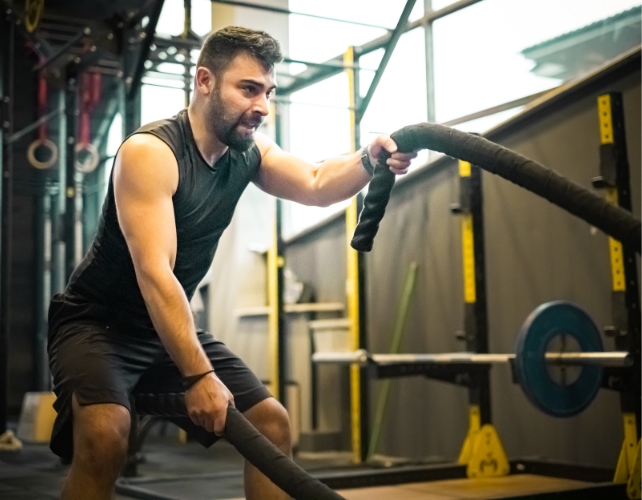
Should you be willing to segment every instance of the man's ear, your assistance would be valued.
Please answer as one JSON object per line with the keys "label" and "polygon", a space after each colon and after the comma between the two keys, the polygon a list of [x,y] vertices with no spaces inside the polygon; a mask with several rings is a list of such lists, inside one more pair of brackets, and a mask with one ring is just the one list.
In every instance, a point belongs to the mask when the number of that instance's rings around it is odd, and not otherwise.
{"label": "man's ear", "polygon": [[199,66],[196,70],[195,80],[195,84],[201,94],[207,95],[211,92],[215,85],[215,77],[212,71],[207,68],[203,66]]}

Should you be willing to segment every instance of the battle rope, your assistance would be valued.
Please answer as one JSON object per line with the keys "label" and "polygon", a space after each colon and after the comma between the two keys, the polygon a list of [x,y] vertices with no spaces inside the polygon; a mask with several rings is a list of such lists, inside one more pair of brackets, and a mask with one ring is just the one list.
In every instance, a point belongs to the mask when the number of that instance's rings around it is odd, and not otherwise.
{"label": "battle rope", "polygon": [[[392,134],[400,152],[408,152],[421,149],[435,150],[471,163],[500,176],[542,197],[582,219],[640,253],[641,239],[641,222],[628,211],[612,205],[592,192],[563,177],[556,172],[511,150],[480,137],[437,124],[422,123],[403,128]],[[386,155],[382,155],[377,164],[351,244],[354,249],[364,252],[370,251],[380,222],[383,216],[394,182],[394,175],[385,165]]]}
{"label": "battle rope", "polygon": [[[342,496],[335,492],[327,486],[311,476],[285,455],[256,429],[236,408],[229,406],[227,412],[225,430],[225,438],[238,450],[241,455],[290,496],[298,500],[346,500]],[[164,394],[137,394],[136,399],[136,409],[140,414],[166,417],[185,417],[187,413],[185,406],[183,393],[168,393]]]}

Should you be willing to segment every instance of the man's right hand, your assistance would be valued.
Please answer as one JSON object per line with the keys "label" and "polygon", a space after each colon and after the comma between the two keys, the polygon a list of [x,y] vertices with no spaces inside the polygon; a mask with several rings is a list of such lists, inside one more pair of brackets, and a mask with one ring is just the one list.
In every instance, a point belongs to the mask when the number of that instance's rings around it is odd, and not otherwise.
{"label": "man's right hand", "polygon": [[219,378],[214,373],[210,373],[201,379],[186,391],[185,396],[185,402],[190,419],[196,424],[201,426],[210,432],[214,432],[217,436],[222,436],[224,432],[228,405],[234,405],[234,399],[232,394]]}

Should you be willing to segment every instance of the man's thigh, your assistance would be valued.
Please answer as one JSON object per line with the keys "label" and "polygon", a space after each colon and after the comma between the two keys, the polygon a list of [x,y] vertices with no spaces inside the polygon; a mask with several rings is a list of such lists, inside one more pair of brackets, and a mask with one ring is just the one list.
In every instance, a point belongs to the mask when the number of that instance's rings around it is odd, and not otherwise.
{"label": "man's thigh", "polygon": [[[207,333],[199,333],[199,339],[217,375],[234,396],[234,402],[237,409],[243,413],[265,399],[270,397],[270,393],[256,376],[242,360],[228,349],[225,345]],[[144,393],[162,393],[183,392],[180,373],[174,363],[167,357],[163,362],[147,370],[136,387],[135,392]],[[218,437],[199,426],[194,425],[189,418],[170,419],[186,431],[195,439],[205,446],[209,446],[216,441]]]}
{"label": "man's thigh", "polygon": [[54,404],[57,414],[51,441],[51,448],[57,455],[69,458],[73,452],[73,432],[72,395],[81,406],[109,403],[118,404],[130,410],[129,395],[143,372],[162,352],[162,345],[152,339],[142,339],[113,332],[102,325],[91,322],[84,323],[79,321],[62,326],[49,339],[49,358],[54,388],[57,398]]}

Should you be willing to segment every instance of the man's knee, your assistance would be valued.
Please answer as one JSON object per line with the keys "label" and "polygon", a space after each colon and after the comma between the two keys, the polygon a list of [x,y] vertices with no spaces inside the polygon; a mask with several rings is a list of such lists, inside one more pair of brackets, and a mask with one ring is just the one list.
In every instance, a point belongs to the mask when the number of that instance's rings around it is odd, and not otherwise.
{"label": "man's knee", "polygon": [[81,406],[74,400],[74,458],[83,461],[87,467],[112,468],[120,468],[126,457],[129,439],[130,419],[130,413],[125,407],[115,404],[101,404]]}
{"label": "man's knee", "polygon": [[275,444],[280,447],[290,448],[291,444],[291,431],[289,417],[286,409],[274,398],[267,398],[245,412],[246,417],[258,430]]}

